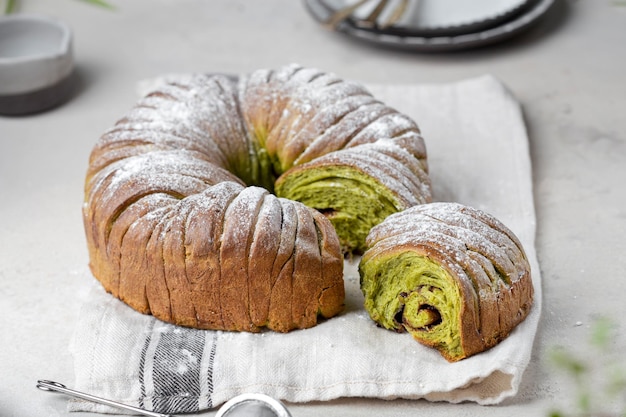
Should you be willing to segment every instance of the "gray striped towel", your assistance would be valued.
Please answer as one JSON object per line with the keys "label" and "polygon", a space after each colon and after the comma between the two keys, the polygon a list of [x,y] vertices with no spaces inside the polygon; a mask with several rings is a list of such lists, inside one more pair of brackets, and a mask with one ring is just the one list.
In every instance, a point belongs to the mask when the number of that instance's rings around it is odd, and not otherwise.
{"label": "gray striped towel", "polygon": [[[376,327],[363,309],[356,262],[345,262],[346,308],[342,314],[313,328],[282,334],[266,332],[256,334],[195,330],[173,326],[136,312],[104,292],[95,280],[88,281],[92,286],[78,322],[71,350],[74,356],[77,389],[151,410],[170,413],[190,412],[212,408],[241,393],[256,392],[291,402],[304,402],[349,397],[426,399],[451,402],[472,401],[482,404],[495,404],[517,393],[523,373],[529,362],[541,310],[541,279],[534,246],[535,221],[528,142],[520,107],[503,85],[491,76],[444,85],[369,86],[376,97],[417,119],[426,139],[436,200],[460,202],[490,212],[512,229],[523,243],[531,264],[536,300],[531,314],[506,340],[491,350],[456,363],[448,363],[435,351],[417,343],[407,334],[398,334]],[[70,410],[108,412],[106,407],[72,400]]]}

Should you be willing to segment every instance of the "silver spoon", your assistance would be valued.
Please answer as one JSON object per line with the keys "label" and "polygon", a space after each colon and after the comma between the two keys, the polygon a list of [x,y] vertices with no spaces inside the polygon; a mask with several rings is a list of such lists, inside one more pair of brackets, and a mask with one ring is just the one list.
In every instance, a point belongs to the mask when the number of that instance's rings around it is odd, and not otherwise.
{"label": "silver spoon", "polygon": [[[271,397],[261,394],[243,394],[233,398],[225,403],[217,412],[216,417],[291,417],[291,415],[284,405],[279,401]],[[154,412],[92,395],[71,389],[60,383],[46,380],[38,380],[36,386],[38,388],[45,391],[62,393],[69,396],[133,412],[148,417],[175,417],[171,415]]]}

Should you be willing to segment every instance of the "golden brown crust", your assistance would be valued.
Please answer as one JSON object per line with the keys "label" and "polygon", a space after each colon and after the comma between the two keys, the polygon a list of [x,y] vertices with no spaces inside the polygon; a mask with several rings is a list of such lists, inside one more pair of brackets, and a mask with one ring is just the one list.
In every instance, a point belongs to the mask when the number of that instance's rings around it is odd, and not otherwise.
{"label": "golden brown crust", "polygon": [[297,327],[306,328],[312,326],[316,320],[318,309],[318,300],[321,293],[322,273],[322,266],[317,234],[312,216],[309,210],[303,204],[295,204],[298,221],[294,259],[294,268],[292,284],[292,320]]}
{"label": "golden brown crust", "polygon": [[272,273],[273,266],[279,250],[282,221],[282,208],[278,199],[269,194],[264,197],[256,223],[248,260],[248,277],[250,300],[250,315],[252,324],[256,327],[260,328],[267,325],[270,308],[270,298],[273,284]]}
{"label": "golden brown crust", "polygon": [[332,317],[340,313],[343,308],[343,301],[345,297],[345,289],[343,283],[333,279],[339,274],[343,274],[343,261],[340,247],[337,241],[330,237],[335,235],[335,231],[325,217],[317,211],[312,211],[318,236],[318,239],[321,252],[322,272],[322,285],[321,292],[319,296],[319,311],[322,316],[327,318]]}
{"label": "golden brown crust", "polygon": [[192,287],[192,296],[191,301],[195,307],[197,316],[197,327],[205,329],[224,329],[224,324],[220,306],[221,278],[220,255],[221,239],[223,232],[224,218],[227,208],[243,188],[237,184],[225,182],[210,188],[198,195],[190,198],[197,200],[192,206],[186,221],[185,246],[185,268],[187,277]]}
{"label": "golden brown crust", "polygon": [[279,247],[274,261],[272,267],[272,271],[271,275],[272,279],[270,302],[270,308],[268,316],[269,324],[272,329],[283,332],[288,330],[292,322],[292,278],[294,267],[294,257],[296,240],[297,222],[297,218],[295,206],[293,202],[281,199],[282,213],[282,224]]}
{"label": "golden brown crust", "polygon": [[250,307],[248,285],[248,266],[247,262],[254,224],[264,197],[267,191],[256,187],[250,187],[243,190],[227,209],[224,219],[224,228],[220,253],[221,278],[220,283],[220,302],[224,323],[225,330],[241,330],[254,331],[258,330],[252,325],[250,315]]}

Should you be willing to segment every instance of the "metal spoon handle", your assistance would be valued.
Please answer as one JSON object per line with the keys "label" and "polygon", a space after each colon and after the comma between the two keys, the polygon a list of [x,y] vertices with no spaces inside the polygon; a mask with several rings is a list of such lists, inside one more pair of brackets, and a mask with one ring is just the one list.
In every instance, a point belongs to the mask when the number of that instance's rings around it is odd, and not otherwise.
{"label": "metal spoon handle", "polygon": [[57,382],[45,380],[38,380],[36,387],[45,391],[62,393],[66,395],[97,403],[129,411],[142,415],[150,417],[172,417],[174,416],[149,411],[136,407],[98,397],[85,393],[67,388],[65,385]]}

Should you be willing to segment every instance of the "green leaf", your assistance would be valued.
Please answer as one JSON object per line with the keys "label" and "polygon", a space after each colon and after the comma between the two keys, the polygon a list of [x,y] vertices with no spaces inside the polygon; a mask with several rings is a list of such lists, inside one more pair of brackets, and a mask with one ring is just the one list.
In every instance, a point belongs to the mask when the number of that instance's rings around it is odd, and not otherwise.
{"label": "green leaf", "polygon": [[591,337],[591,343],[599,348],[604,349],[608,347],[612,338],[612,332],[613,324],[608,318],[602,318],[597,320],[593,327]]}
{"label": "green leaf", "polygon": [[104,0],[81,0],[81,1],[97,6],[105,8],[112,10],[114,9],[114,6]]}
{"label": "green leaf", "polygon": [[563,349],[556,349],[551,352],[550,358],[555,365],[564,370],[569,372],[577,377],[581,375],[587,371],[587,368],[583,362],[576,358],[571,354]]}
{"label": "green leaf", "polygon": [[4,14],[8,14],[12,13],[15,9],[17,1],[15,0],[7,0],[5,6]]}
{"label": "green leaf", "polygon": [[618,395],[623,392],[626,393],[626,374],[623,368],[619,367],[614,367],[608,371],[607,386],[606,390],[609,396],[614,396]]}
{"label": "green leaf", "polygon": [[578,397],[578,401],[577,402],[580,409],[584,414],[589,414],[591,410],[591,401],[590,394],[588,393],[580,393]]}

